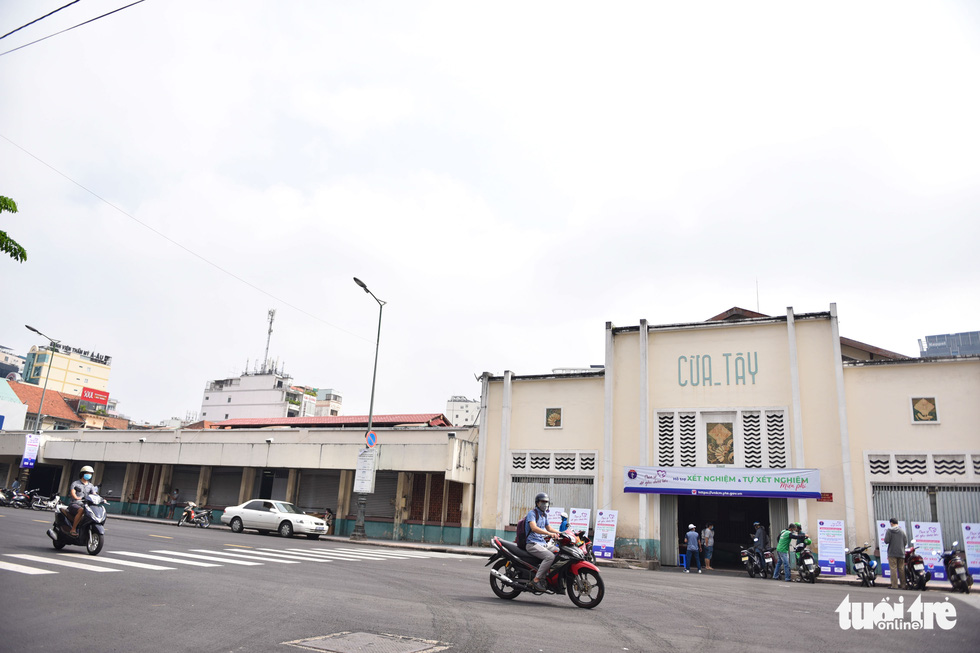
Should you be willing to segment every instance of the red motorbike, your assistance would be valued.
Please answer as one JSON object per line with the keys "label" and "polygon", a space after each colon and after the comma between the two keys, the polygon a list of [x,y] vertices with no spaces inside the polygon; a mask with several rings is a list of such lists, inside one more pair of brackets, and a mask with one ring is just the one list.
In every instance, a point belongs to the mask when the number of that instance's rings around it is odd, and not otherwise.
{"label": "red motorbike", "polygon": [[905,550],[905,584],[907,589],[924,591],[926,587],[926,583],[933,578],[931,572],[925,571],[925,565],[922,556],[916,553],[915,540],[911,540],[910,544]]}
{"label": "red motorbike", "polygon": [[597,566],[586,559],[585,547],[591,548],[591,542],[585,542],[579,547],[566,531],[557,538],[558,552],[545,580],[547,589],[544,593],[534,587],[533,582],[540,560],[521,548],[517,544],[494,537],[491,544],[495,550],[486,564],[492,566],[489,579],[492,591],[501,599],[512,600],[525,591],[536,594],[549,593],[557,594],[566,593],[575,606],[590,609],[596,607],[604,598],[604,585]]}

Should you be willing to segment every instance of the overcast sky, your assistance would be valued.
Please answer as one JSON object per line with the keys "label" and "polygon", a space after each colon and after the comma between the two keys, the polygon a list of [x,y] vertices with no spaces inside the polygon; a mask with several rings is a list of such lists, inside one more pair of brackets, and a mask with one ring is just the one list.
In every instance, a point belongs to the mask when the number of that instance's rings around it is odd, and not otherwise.
{"label": "overcast sky", "polygon": [[[450,395],[478,397],[480,372],[533,374],[603,363],[604,324],[698,322],[736,305],[770,314],[823,311],[838,303],[842,335],[913,356],[924,335],[980,329],[977,250],[980,233],[980,2],[721,2],[557,3],[149,1],[0,57],[0,194],[16,199],[20,213],[0,215],[0,227],[29,251],[26,263],[0,257],[0,343],[22,354],[43,342],[23,327],[28,323],[63,343],[113,356],[109,389],[126,416],[153,422],[199,410],[207,381],[239,374],[264,353],[269,308],[277,309],[270,353],[298,383],[340,391],[346,415],[367,413],[379,307],[351,281],[357,275],[384,301],[375,413],[442,412]],[[0,40],[1,53],[128,4],[127,0],[86,0]],[[3,34],[69,2],[65,0],[4,0],[0,13]]]}

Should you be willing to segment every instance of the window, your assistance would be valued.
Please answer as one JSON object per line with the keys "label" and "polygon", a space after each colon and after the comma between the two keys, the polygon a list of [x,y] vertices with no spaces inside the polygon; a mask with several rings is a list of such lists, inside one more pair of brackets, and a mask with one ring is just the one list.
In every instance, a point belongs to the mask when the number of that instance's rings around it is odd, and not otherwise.
{"label": "window", "polygon": [[227,403],[230,403],[232,399],[230,396],[227,399]]}
{"label": "window", "polygon": [[228,419],[229,418],[229,414],[226,413],[224,416],[224,419]]}
{"label": "window", "polygon": [[206,411],[202,413],[202,417],[206,417],[207,414]]}
{"label": "window", "polygon": [[209,401],[209,396],[205,396],[205,401]]}

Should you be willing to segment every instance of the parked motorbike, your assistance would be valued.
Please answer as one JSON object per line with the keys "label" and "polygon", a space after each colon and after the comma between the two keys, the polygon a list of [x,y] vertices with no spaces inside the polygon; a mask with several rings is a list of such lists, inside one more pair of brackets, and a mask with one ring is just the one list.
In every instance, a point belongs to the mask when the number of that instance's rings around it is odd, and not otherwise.
{"label": "parked motorbike", "polygon": [[933,578],[931,572],[925,571],[925,565],[922,556],[916,553],[916,541],[912,540],[909,545],[905,550],[905,584],[907,589],[924,591],[926,587],[926,583]]}
{"label": "parked motorbike", "polygon": [[55,512],[54,522],[51,529],[46,531],[47,536],[52,539],[54,548],[60,550],[67,545],[84,546],[89,555],[97,555],[103,548],[105,537],[105,524],[107,517],[106,507],[109,503],[98,494],[98,487],[93,493],[85,496],[82,500],[82,509],[84,513],[79,523],[76,536],[71,536],[73,516],[69,517],[67,507],[61,508]]}
{"label": "parked motorbike", "polygon": [[596,565],[586,560],[582,548],[578,547],[566,532],[557,537],[558,553],[545,579],[546,593],[534,588],[533,582],[540,560],[524,550],[520,549],[516,543],[502,540],[498,537],[493,537],[492,544],[495,550],[485,566],[493,565],[490,572],[490,588],[501,599],[512,600],[525,591],[536,594],[549,593],[559,594],[565,592],[575,606],[590,609],[596,607],[604,598],[604,584]]}
{"label": "parked motorbike", "polygon": [[0,505],[5,507],[10,505],[10,502],[13,496],[14,490],[13,488],[0,488]]}
{"label": "parked motorbike", "polygon": [[179,520],[176,525],[179,527],[186,524],[195,524],[201,528],[209,528],[212,518],[212,510],[199,508],[194,502],[188,501]]}
{"label": "parked motorbike", "polygon": [[32,499],[31,508],[35,510],[45,510],[54,511],[60,504],[60,499],[59,495],[55,494],[50,497],[41,496],[39,490],[35,489],[30,492]]}
{"label": "parked motorbike", "polygon": [[764,549],[763,556],[765,564],[765,570],[764,577],[771,577],[774,572],[777,557],[774,546],[769,548]]}
{"label": "parked motorbike", "polygon": [[811,541],[809,537],[801,533],[801,537],[796,542],[794,549],[796,557],[796,567],[802,582],[815,583],[816,577],[820,575],[821,570],[809,548]]}
{"label": "parked motorbike", "polygon": [[[747,570],[749,577],[753,578],[757,576],[764,578],[771,574],[771,570],[768,566],[764,556],[756,549],[752,545],[741,549],[741,559]],[[753,538],[754,543],[758,541],[757,538]]]}
{"label": "parked motorbike", "polygon": [[963,592],[968,595],[973,584],[973,578],[969,571],[960,551],[957,551],[958,541],[953,541],[951,550],[943,552],[935,552],[941,559],[945,569],[947,577],[950,581],[954,590]]}
{"label": "parked motorbike", "polygon": [[27,492],[22,491],[19,489],[14,489],[9,501],[9,506],[20,509],[30,509],[34,498]]}
{"label": "parked motorbike", "polygon": [[867,542],[861,547],[857,547],[853,549],[845,549],[845,553],[851,555],[855,572],[861,582],[862,586],[869,587],[875,586],[875,581],[877,577],[877,562],[871,558],[867,551],[872,546]]}

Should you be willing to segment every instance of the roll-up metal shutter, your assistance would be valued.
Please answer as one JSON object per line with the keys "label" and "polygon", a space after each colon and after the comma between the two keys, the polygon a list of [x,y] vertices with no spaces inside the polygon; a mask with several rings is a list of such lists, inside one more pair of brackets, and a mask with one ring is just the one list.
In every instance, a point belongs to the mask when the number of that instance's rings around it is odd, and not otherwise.
{"label": "roll-up metal shutter", "polygon": [[337,470],[301,470],[297,498],[297,505],[302,510],[313,513],[323,513],[327,507],[336,513],[339,493],[341,472]]}
{"label": "roll-up metal shutter", "polygon": [[9,470],[10,465],[7,463],[0,463],[0,485],[6,486],[6,481]]}
{"label": "roll-up metal shutter", "polygon": [[101,495],[108,497],[111,490],[112,497],[117,498],[121,496],[124,483],[127,465],[126,463],[113,463],[104,463],[103,472],[99,489]]}
{"label": "roll-up metal shutter", "polygon": [[197,502],[197,491],[200,474],[200,466],[189,466],[179,465],[174,467],[171,483],[171,489],[179,489],[178,503],[183,503],[189,501]]}
{"label": "roll-up metal shutter", "polygon": [[874,512],[874,517],[877,522],[886,521],[894,517],[900,521],[905,521],[907,529],[912,521],[932,521],[933,514],[927,487],[923,485],[885,485],[873,484],[872,489]]}
{"label": "roll-up metal shutter", "polygon": [[211,472],[211,476],[208,503],[213,506],[224,507],[238,505],[241,486],[243,469],[239,467],[214,467]]}
{"label": "roll-up metal shutter", "polygon": [[962,527],[962,523],[975,523],[980,522],[980,486],[938,486],[936,490],[937,508],[937,514],[941,527],[944,547],[950,548],[953,541],[959,541],[961,549],[964,545]]}
{"label": "roll-up metal shutter", "polygon": [[678,553],[679,533],[678,534],[677,495],[652,495],[659,498],[661,518],[660,531],[661,564],[675,566],[679,563]]}
{"label": "roll-up metal shutter", "polygon": [[[398,472],[388,471],[376,472],[374,493],[366,495],[367,499],[365,511],[365,517],[369,517],[385,519],[394,519],[398,476]],[[356,515],[358,494],[352,491],[350,497],[350,513]]]}
{"label": "roll-up metal shutter", "polygon": [[590,477],[557,477],[513,476],[511,480],[511,493],[510,524],[515,525],[521,521],[534,506],[534,499],[538,492],[545,492],[549,494],[552,506],[568,510],[572,508],[590,509],[594,520],[594,479]]}
{"label": "roll-up metal shutter", "polygon": [[[787,498],[769,498],[769,516],[770,522],[769,526],[770,538],[774,545],[778,540],[779,534],[785,529],[789,522]],[[803,525],[806,529],[809,525]],[[790,558],[795,558],[795,556],[790,556]],[[795,564],[795,560],[791,561]]]}

